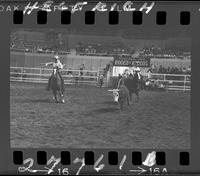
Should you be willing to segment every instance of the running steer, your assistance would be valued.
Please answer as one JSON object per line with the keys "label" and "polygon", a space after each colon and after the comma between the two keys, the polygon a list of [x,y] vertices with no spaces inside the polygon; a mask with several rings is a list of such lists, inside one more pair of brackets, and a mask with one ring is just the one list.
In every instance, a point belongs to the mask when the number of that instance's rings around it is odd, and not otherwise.
{"label": "running steer", "polygon": [[129,105],[129,92],[127,88],[125,88],[127,87],[123,85],[119,88],[121,89],[116,89],[110,90],[108,90],[113,92],[114,100],[116,103],[117,101],[120,107],[120,110],[123,110],[125,104],[127,103],[128,107]]}

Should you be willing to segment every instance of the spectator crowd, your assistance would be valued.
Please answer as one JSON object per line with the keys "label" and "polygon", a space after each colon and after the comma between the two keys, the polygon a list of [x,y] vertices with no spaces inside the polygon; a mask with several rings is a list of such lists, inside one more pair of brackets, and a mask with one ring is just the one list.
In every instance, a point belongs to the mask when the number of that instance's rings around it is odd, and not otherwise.
{"label": "spectator crowd", "polygon": [[186,75],[186,74],[190,75],[191,73],[191,67],[189,66],[188,68],[184,67],[172,66],[174,67],[167,66],[169,67],[164,67],[161,65],[158,67],[154,66],[156,65],[151,65],[151,67],[149,71],[152,73],[156,73],[167,74],[182,74]]}
{"label": "spectator crowd", "polygon": [[172,48],[161,48],[153,46],[145,47],[139,50],[137,50],[134,48],[126,45],[122,42],[114,42],[111,44],[101,44],[99,43],[93,44],[81,42],[82,41],[78,42],[74,48],[67,47],[67,43],[59,44],[54,44],[50,46],[44,41],[28,41],[15,38],[11,41],[10,49],[13,51],[31,52],[44,53],[52,53],[57,52],[60,54],[66,54],[71,52],[71,50],[75,51],[75,54],[80,55],[91,55],[110,56],[121,55],[129,57],[131,57],[135,54],[139,53],[140,56],[146,56],[158,58],[178,58],[182,59],[186,58],[189,59],[191,54],[191,53],[186,50],[176,48],[170,49]]}
{"label": "spectator crowd", "polygon": [[[134,54],[139,53],[138,57],[142,57],[147,56],[154,58],[179,58],[181,59],[186,58],[190,58],[190,54],[191,53],[186,50],[185,51],[177,48],[161,48],[153,46],[145,47],[141,50],[137,51],[133,48],[129,48],[123,43],[122,42],[110,44],[104,45],[106,44],[92,44],[81,42],[77,43],[76,47],[74,48],[69,48],[66,46],[57,45],[53,46],[49,46],[44,42],[20,40],[18,38],[14,37],[11,41],[10,50],[13,51],[37,53],[50,53],[48,54],[54,53],[63,54],[67,54],[71,53],[71,50],[74,50],[76,55],[88,55],[93,56],[91,55],[100,56],[110,56],[123,55],[123,57],[133,57]],[[160,66],[156,66],[152,65],[149,71],[152,73],[171,74],[191,74],[191,69],[190,67],[186,68],[186,67],[173,66],[165,67],[161,65]],[[106,72],[112,67],[112,63],[108,63],[104,69],[105,73]]]}

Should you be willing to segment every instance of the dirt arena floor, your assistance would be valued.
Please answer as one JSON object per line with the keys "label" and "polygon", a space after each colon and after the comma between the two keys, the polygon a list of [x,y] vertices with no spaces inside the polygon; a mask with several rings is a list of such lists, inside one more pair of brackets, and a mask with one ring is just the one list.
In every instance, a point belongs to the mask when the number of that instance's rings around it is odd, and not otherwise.
{"label": "dirt arena floor", "polygon": [[136,97],[133,97],[134,102],[121,113],[118,106],[113,100],[112,93],[107,91],[108,89],[104,88],[77,86],[66,86],[65,96],[66,104],[57,104],[52,101],[52,95],[44,89],[46,85],[42,84],[20,83],[14,83],[10,82],[10,120],[11,142],[11,147],[30,148],[38,148],[42,147],[53,148],[121,148],[148,149],[152,148],[157,149],[186,149],[190,148],[190,93],[184,92],[172,92],[140,91],[140,102],[136,104]]}

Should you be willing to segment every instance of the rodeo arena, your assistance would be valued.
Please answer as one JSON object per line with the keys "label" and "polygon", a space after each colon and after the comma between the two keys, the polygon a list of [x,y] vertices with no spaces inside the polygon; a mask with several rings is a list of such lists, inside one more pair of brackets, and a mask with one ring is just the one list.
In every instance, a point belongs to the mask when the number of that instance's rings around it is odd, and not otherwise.
{"label": "rodeo arena", "polygon": [[10,113],[11,147],[32,148],[45,147],[56,148],[133,148],[146,149],[150,148],[175,149],[190,148],[190,102],[191,80],[191,42],[189,37],[175,37],[162,39],[134,38],[126,39],[121,36],[87,34],[78,32],[70,33],[60,29],[19,29],[11,31],[10,52]]}

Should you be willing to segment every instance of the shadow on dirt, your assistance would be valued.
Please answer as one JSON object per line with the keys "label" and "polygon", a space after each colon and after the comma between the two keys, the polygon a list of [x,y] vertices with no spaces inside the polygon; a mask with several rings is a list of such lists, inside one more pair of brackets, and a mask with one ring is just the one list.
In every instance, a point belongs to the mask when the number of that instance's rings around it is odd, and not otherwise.
{"label": "shadow on dirt", "polygon": [[105,102],[101,102],[101,104],[111,105],[115,105],[119,104],[113,101],[103,101]]}
{"label": "shadow on dirt", "polygon": [[28,100],[26,101],[37,103],[54,103],[54,101],[52,101],[49,99],[31,99],[33,100]]}
{"label": "shadow on dirt", "polygon": [[119,111],[120,110],[116,107],[111,107],[113,108],[105,108],[97,109],[92,112],[96,113],[102,113],[115,112]]}
{"label": "shadow on dirt", "polygon": [[88,116],[93,116],[94,114],[94,116],[98,114],[112,113],[116,113],[120,111],[117,107],[112,107],[108,108],[104,108],[96,109],[92,111],[85,113],[84,113],[81,115]]}

